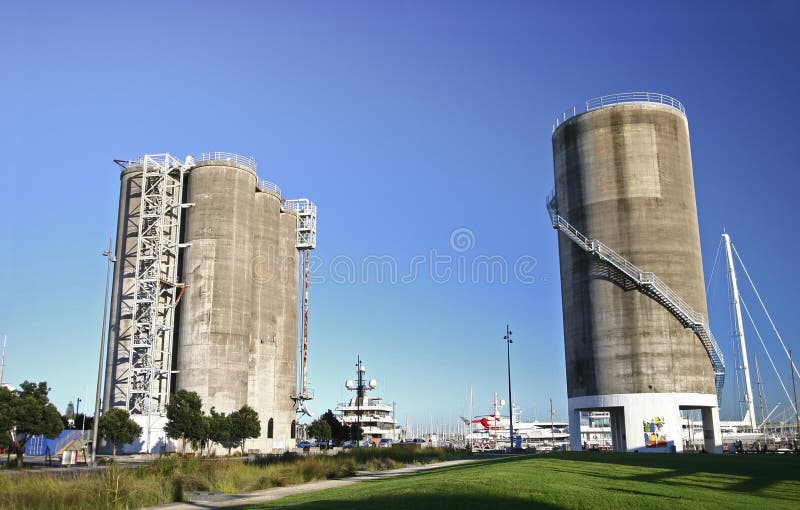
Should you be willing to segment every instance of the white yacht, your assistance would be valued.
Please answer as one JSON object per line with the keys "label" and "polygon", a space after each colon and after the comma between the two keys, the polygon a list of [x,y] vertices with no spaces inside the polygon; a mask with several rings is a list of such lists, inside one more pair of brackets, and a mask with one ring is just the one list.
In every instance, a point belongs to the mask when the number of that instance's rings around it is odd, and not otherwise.
{"label": "white yacht", "polygon": [[366,380],[366,370],[359,356],[356,366],[356,380],[346,380],[345,387],[356,393],[349,401],[338,405],[335,409],[338,415],[337,417],[342,424],[348,427],[358,424],[361,428],[363,439],[378,443],[383,439],[397,440],[397,433],[393,406],[383,403],[382,398],[375,396],[367,396],[367,392],[374,390],[377,386],[377,381],[373,379]]}
{"label": "white yacht", "polygon": [[[476,416],[469,420],[464,419],[465,423],[471,425],[471,431],[466,438],[476,450],[495,449],[508,446],[509,436],[509,417],[501,415],[501,410],[506,404],[504,400],[498,400],[498,396],[495,391],[493,400],[489,408],[490,413],[486,415]],[[521,447],[536,447],[541,448],[558,447],[569,442],[568,424],[564,422],[548,421],[535,421],[525,422],[520,419],[521,411],[519,407],[514,406],[514,421],[513,426],[515,438],[519,442]]]}

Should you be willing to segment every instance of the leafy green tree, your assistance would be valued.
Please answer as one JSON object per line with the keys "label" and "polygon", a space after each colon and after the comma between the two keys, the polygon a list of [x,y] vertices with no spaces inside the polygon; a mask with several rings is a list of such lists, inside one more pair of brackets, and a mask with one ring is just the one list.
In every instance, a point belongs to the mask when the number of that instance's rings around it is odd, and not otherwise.
{"label": "leafy green tree", "polygon": [[181,440],[181,455],[185,452],[186,442],[199,443],[205,438],[206,423],[203,416],[201,399],[197,393],[184,390],[180,390],[173,395],[166,407],[167,423],[164,429],[167,437]]}
{"label": "leafy green tree", "polygon": [[0,386],[0,448],[9,448],[12,444],[11,430],[14,428],[14,422],[12,414],[13,406],[13,402],[16,393],[3,386]]}
{"label": "leafy green tree", "polygon": [[340,441],[347,439],[348,434],[346,428],[336,417],[332,411],[329,409],[320,417],[327,422],[330,427],[331,433],[331,438],[335,440]]}
{"label": "leafy green tree", "polygon": [[208,428],[209,451],[212,443],[215,443],[221,445],[228,445],[231,437],[231,419],[224,413],[217,413],[214,407],[210,411],[210,415],[206,417]]}
{"label": "leafy green tree", "polygon": [[112,442],[113,452],[113,458],[116,459],[116,452],[118,446],[131,443],[142,434],[142,428],[134,421],[130,417],[129,412],[123,409],[115,408],[110,410],[100,417],[98,425],[99,436]]}
{"label": "leafy green tree", "polygon": [[331,437],[331,428],[328,422],[322,417],[320,417],[312,422],[309,426],[307,432],[309,436],[314,438],[322,442],[327,442]]}
{"label": "leafy green tree", "polygon": [[[49,389],[46,382],[35,383],[26,381],[21,384],[19,392],[6,390],[0,393],[0,411],[2,411],[0,420],[4,429],[11,430],[12,445],[17,454],[17,467],[22,467],[24,459],[24,452],[27,441],[34,436],[43,435],[48,438],[56,438],[63,428],[60,414],[54,405],[50,403],[48,397]],[[10,424],[11,428],[6,428]]]}
{"label": "leafy green tree", "polygon": [[230,439],[232,443],[241,445],[242,455],[245,453],[245,441],[249,438],[256,438],[260,436],[261,432],[260,420],[257,413],[249,405],[244,406],[230,415]]}
{"label": "leafy green tree", "polygon": [[356,423],[353,423],[345,427],[347,438],[351,440],[360,441],[363,437],[363,428]]}

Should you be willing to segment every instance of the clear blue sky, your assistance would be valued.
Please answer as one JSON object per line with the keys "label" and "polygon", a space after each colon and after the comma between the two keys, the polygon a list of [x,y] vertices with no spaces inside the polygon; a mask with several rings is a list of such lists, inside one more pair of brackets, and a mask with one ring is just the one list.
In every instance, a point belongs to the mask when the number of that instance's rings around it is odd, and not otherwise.
{"label": "clear blue sky", "polygon": [[[722,228],[730,230],[785,338],[798,352],[796,199],[799,182],[796,157],[800,112],[796,2],[603,2],[191,2],[81,3],[52,2],[5,3],[0,9],[0,169],[0,332],[9,334],[7,381],[48,380],[58,407],[94,389],[105,271],[101,251],[116,228],[118,169],[111,159],[168,151],[179,156],[215,149],[256,156],[261,177],[280,183],[287,197],[310,196],[319,206],[318,282],[312,289],[310,375],[318,398],[310,405],[320,413],[348,396],[343,386],[359,353],[387,401],[396,401],[400,421],[449,420],[464,412],[470,383],[474,387],[476,412],[484,412],[493,392],[506,393],[504,327],[510,322],[516,341],[512,346],[515,397],[526,417],[545,418],[548,397],[565,419],[566,397],[556,238],[544,211],[544,197],[552,188],[551,124],[556,114],[588,98],[615,92],[642,90],[667,93],[684,101],[689,115],[704,261],[709,274]],[[432,256],[450,256],[451,277],[444,284],[423,265],[411,282],[378,282],[374,274],[341,283],[330,272],[352,259],[360,272],[365,256],[392,256],[404,276],[419,255],[429,262]],[[478,255],[503,257],[512,271],[506,283],[457,277],[460,259],[470,267]],[[731,349],[724,283],[711,302],[712,327],[727,350]],[[770,403],[785,400],[758,347],[751,347],[760,357]],[[537,261],[522,272],[534,282],[523,282],[513,274],[513,263]],[[452,232],[466,233],[467,251],[451,247]],[[731,376],[724,415],[735,409]],[[789,364],[772,348],[785,376]]]}

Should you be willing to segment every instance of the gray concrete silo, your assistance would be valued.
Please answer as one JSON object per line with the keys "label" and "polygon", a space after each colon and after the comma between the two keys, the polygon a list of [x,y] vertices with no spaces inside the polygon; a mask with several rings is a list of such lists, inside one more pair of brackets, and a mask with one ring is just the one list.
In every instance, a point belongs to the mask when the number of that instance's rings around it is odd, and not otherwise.
{"label": "gray concrete silo", "polygon": [[280,285],[280,308],[277,324],[278,335],[277,344],[277,373],[275,385],[276,393],[274,413],[276,417],[275,436],[275,443],[277,447],[291,443],[294,436],[292,428],[296,415],[295,406],[291,396],[296,393],[297,379],[298,292],[299,280],[299,259],[296,247],[297,239],[297,213],[285,209],[281,211],[279,222],[278,259],[278,273]]}
{"label": "gray concrete silo", "polygon": [[[644,271],[654,273],[698,313],[707,318],[707,313],[687,117],[680,103],[660,95],[611,96],[599,104],[587,103],[587,111],[566,120],[555,129],[552,138],[555,175],[555,207],[558,214],[587,238],[599,241]],[[706,448],[716,449],[719,437],[715,374],[704,344],[676,315],[607,260],[592,255],[564,234],[559,236],[564,331],[572,448],[581,449],[579,411],[602,410],[611,412],[613,448],[623,451],[682,450],[680,409],[703,409]],[[643,429],[652,428],[659,440],[653,445]]]}
{"label": "gray concrete silo", "polygon": [[[270,452],[274,446],[274,433],[278,340],[280,336],[278,329],[278,316],[283,290],[278,271],[278,257],[281,199],[279,193],[267,190],[255,193],[254,257],[250,268],[252,281],[250,360],[248,390],[248,402],[258,412],[262,426],[262,438],[252,446]],[[273,433],[270,438],[269,429],[270,420],[273,420]]]}
{"label": "gray concrete silo", "polygon": [[186,215],[183,242],[190,243],[183,255],[182,271],[187,290],[180,307],[179,335],[175,353],[177,357],[176,388],[198,392],[206,409],[214,407],[220,412],[232,412],[247,403],[249,362],[251,301],[250,265],[253,259],[253,239],[256,172],[246,165],[230,161],[203,161],[192,168],[187,182],[186,201],[194,204]]}
{"label": "gray concrete silo", "polygon": [[132,334],[131,311],[133,304],[133,298],[137,243],[142,170],[140,166],[132,166],[123,170],[120,175],[121,186],[120,193],[115,256],[116,260],[111,302],[103,404],[104,411],[114,407],[126,407],[129,363],[129,348]]}

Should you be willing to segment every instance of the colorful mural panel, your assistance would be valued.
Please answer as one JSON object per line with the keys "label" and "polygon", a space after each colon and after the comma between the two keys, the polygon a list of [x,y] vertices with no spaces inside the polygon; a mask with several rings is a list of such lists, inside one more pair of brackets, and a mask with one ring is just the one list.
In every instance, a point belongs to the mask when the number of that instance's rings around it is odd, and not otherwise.
{"label": "colorful mural panel", "polygon": [[655,417],[650,421],[643,421],[644,437],[646,448],[665,448],[667,445],[667,436],[664,427],[665,423],[663,417]]}

